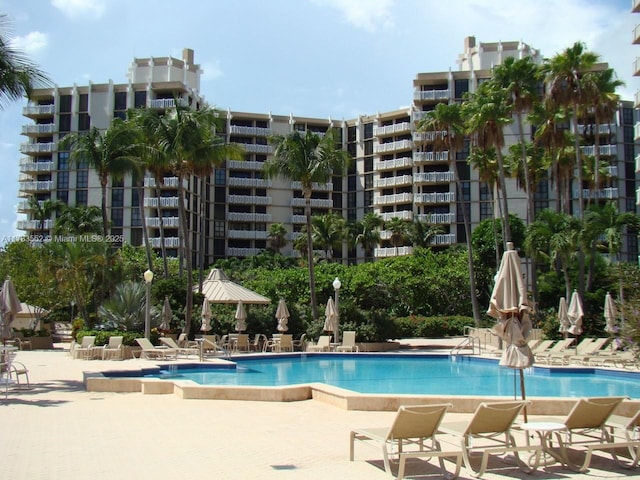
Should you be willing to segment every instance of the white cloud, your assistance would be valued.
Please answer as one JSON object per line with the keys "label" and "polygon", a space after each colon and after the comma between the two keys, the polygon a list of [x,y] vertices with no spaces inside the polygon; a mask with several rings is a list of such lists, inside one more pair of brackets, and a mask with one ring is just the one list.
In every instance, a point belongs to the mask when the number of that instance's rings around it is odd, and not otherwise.
{"label": "white cloud", "polygon": [[359,28],[372,32],[381,29],[391,29],[395,26],[391,12],[396,0],[310,0],[317,5],[333,7],[341,11],[348,22]]}
{"label": "white cloud", "polygon": [[27,54],[32,55],[44,49],[48,44],[48,36],[42,32],[34,31],[36,32],[31,32],[24,36],[17,36],[11,40],[11,45],[18,50]]}
{"label": "white cloud", "polygon": [[219,60],[213,60],[215,61],[210,61],[202,63],[201,67],[203,71],[202,76],[202,80],[212,80],[223,76],[223,72]]}
{"label": "white cloud", "polygon": [[65,16],[72,18],[86,17],[95,18],[100,18],[105,10],[105,6],[102,0],[51,0],[51,4],[56,8],[62,11]]}

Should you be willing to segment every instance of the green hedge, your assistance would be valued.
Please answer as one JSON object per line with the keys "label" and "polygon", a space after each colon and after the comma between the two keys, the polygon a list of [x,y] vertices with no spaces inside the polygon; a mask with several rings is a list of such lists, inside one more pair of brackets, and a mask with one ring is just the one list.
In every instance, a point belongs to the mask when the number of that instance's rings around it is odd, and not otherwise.
{"label": "green hedge", "polygon": [[[77,332],[76,341],[81,344],[83,336],[96,336],[95,345],[98,346],[107,345],[110,336],[123,336],[123,344],[127,346],[139,346],[135,340],[137,338],[141,338],[144,336],[142,332],[119,331],[89,330],[81,330]],[[153,331],[151,333],[151,342],[158,345],[158,336],[157,332]]]}
{"label": "green hedge", "polygon": [[445,316],[425,317],[412,315],[407,317],[398,317],[393,320],[395,325],[397,338],[418,338],[422,337],[435,338],[440,338],[463,335],[465,326],[474,326],[474,321],[472,317],[460,316]]}

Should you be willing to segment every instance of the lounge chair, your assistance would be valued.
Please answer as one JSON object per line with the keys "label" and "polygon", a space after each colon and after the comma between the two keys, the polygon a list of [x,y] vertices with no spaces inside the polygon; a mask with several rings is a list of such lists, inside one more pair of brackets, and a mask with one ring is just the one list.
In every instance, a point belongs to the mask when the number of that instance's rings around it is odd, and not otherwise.
{"label": "lounge chair", "polygon": [[266,351],[268,340],[265,334],[256,334],[253,340],[249,346],[251,351],[262,352]]}
{"label": "lounge chair", "polygon": [[5,353],[5,360],[4,367],[7,371],[8,378],[15,378],[17,388],[24,388],[22,383],[20,381],[20,377],[23,376],[26,381],[26,388],[30,388],[29,376],[28,375],[29,371],[25,365],[21,362],[15,360],[15,352]]}
{"label": "lounge chair", "polygon": [[[542,448],[538,445],[529,445],[517,446],[511,430],[515,420],[529,401],[517,401],[486,402],[479,405],[468,422],[443,423],[440,427],[441,432],[456,436],[460,442],[465,466],[477,477],[482,476],[486,471],[490,454],[513,453],[519,470],[530,473],[537,469]],[[529,465],[520,459],[519,453],[524,451],[532,452],[533,456]],[[483,452],[479,468],[475,467],[471,461],[472,454]]]}
{"label": "lounge chair", "polygon": [[640,429],[640,409],[631,417],[625,417],[617,415],[611,415],[607,423],[611,435],[614,439],[619,439],[623,442],[628,444],[628,448],[629,456],[632,462],[627,468],[635,467],[638,463],[640,459],[640,439],[639,435]]}
{"label": "lounge chair", "polygon": [[543,352],[538,353],[534,355],[535,361],[544,362],[549,356],[560,354],[567,353],[567,350],[574,341],[574,338],[569,338],[560,340],[547,350]]}
{"label": "lounge chair", "polygon": [[330,350],[331,335],[324,335],[319,337],[317,344],[307,346],[307,352],[325,352]]}
{"label": "lounge chair", "polygon": [[293,340],[291,334],[282,334],[277,337],[276,338],[274,334],[274,340],[270,341],[269,347],[272,352],[293,352]]}
{"label": "lounge chair", "polygon": [[589,359],[602,353],[603,349],[609,340],[609,337],[601,337],[595,339],[590,343],[586,345],[583,349],[578,349],[578,354],[566,355],[561,358],[562,364],[584,364],[589,361]]}
{"label": "lounge chair", "polygon": [[294,350],[305,351],[306,349],[307,342],[306,338],[306,334],[302,334],[298,340],[294,340],[293,343]]}
{"label": "lounge chair", "polygon": [[95,343],[95,336],[84,336],[81,341],[80,345],[75,345],[73,349],[73,358],[76,359],[80,358],[83,359],[94,359],[94,353],[96,348]]}
{"label": "lounge chair", "polygon": [[231,349],[237,352],[241,351],[245,352],[249,352],[250,348],[249,339],[249,334],[238,334],[234,341]]}
{"label": "lounge chair", "polygon": [[552,345],[553,345],[554,341],[552,340],[542,340],[532,348],[532,352],[534,355],[542,353],[549,350]]}
{"label": "lounge chair", "polygon": [[336,349],[337,352],[358,352],[359,348],[356,344],[356,331],[343,331],[343,339],[341,345],[337,346]]}
{"label": "lounge chair", "polygon": [[181,354],[186,356],[193,355],[199,356],[200,352],[200,348],[196,347],[180,347],[177,341],[170,337],[161,337],[160,341],[170,349],[177,351],[177,355],[181,355]]}
{"label": "lounge chair", "polygon": [[631,350],[624,350],[626,351],[615,352],[605,355],[591,356],[585,364],[592,366],[597,366],[621,368],[640,368],[640,359],[635,351]]}
{"label": "lounge chair", "polygon": [[172,348],[163,348],[155,347],[148,339],[144,338],[136,338],[135,340],[142,349],[140,353],[140,358],[153,359],[160,359],[164,360],[169,359],[177,359],[177,350]]}
{"label": "lounge chair", "polygon": [[[462,461],[462,452],[458,450],[454,451],[442,451],[440,443],[436,437],[439,426],[447,410],[452,404],[435,404],[431,405],[401,406],[398,410],[392,424],[389,428],[361,428],[350,431],[350,461],[354,461],[354,445],[356,440],[374,444],[382,448],[385,471],[392,476],[390,450],[397,449],[399,462],[398,466],[397,479],[403,479],[406,466],[406,461],[410,458],[425,458],[438,457],[443,476],[454,479],[459,475]],[[453,474],[448,474],[444,462],[444,457],[452,457],[456,459],[456,466]],[[414,446],[409,450],[405,450],[405,446]],[[427,440],[430,445],[424,445]]]}
{"label": "lounge chair", "polygon": [[189,340],[187,334],[185,333],[180,333],[176,342],[180,347],[184,348],[193,347],[197,347],[199,343],[193,340]]}
{"label": "lounge chair", "polygon": [[108,359],[117,360],[123,360],[123,336],[110,336],[107,344],[102,347],[95,347],[101,350],[100,358],[104,360]]}
{"label": "lounge chair", "polygon": [[[557,460],[572,470],[578,472],[585,472],[589,467],[593,452],[599,450],[609,450],[613,458],[620,466],[624,466],[617,458],[616,449],[626,447],[627,443],[615,442],[607,424],[614,411],[626,397],[589,397],[578,400],[564,419],[547,418],[542,421],[557,422],[566,425],[564,430],[554,432],[558,447],[548,447],[547,452]],[[582,463],[576,463],[573,459],[577,458],[577,451],[581,451],[585,454]]]}

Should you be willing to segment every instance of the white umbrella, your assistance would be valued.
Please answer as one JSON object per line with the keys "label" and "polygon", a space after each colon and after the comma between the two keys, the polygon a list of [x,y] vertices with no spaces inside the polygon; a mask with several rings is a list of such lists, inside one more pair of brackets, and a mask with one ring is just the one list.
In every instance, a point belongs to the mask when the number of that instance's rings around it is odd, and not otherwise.
{"label": "white umbrella", "polygon": [[325,310],[325,322],[323,328],[324,331],[329,331],[334,332],[338,328],[337,323],[338,320],[337,313],[333,299],[330,297],[327,303]]}
{"label": "white umbrella", "polygon": [[558,312],[559,330],[557,331],[562,332],[565,338],[570,326],[570,322],[568,316],[567,303],[565,297],[561,297],[559,303]]}
{"label": "white umbrella", "polygon": [[288,319],[290,315],[284,299],[280,299],[278,303],[277,309],[275,315],[278,322],[277,329],[280,332],[284,332],[288,330]]}
{"label": "white umbrella", "polygon": [[246,330],[246,321],[247,315],[242,301],[238,301],[236,312],[235,314],[235,318],[237,321],[235,325],[235,330],[239,332]]}
{"label": "white umbrella", "polygon": [[584,314],[582,304],[577,290],[574,290],[569,304],[568,311],[568,315],[570,323],[571,324],[568,330],[569,333],[576,336],[580,335],[583,332],[582,327],[582,318]]}
{"label": "white umbrella", "polygon": [[616,322],[617,312],[613,299],[610,293],[608,291],[605,297],[604,315],[606,323],[605,331],[612,334],[616,332],[617,330]]}
{"label": "white umbrella", "polygon": [[507,249],[503,254],[491,296],[487,314],[498,320],[493,329],[507,344],[500,361],[499,365],[520,370],[520,385],[522,398],[525,399],[525,389],[523,369],[530,367],[533,363],[534,358],[530,348],[527,343],[527,339],[533,329],[529,316],[529,309],[526,287],[521,271],[521,263],[520,258],[512,243],[508,241]]}
{"label": "white umbrella", "polygon": [[169,331],[171,328],[170,324],[172,317],[172,313],[168,297],[165,297],[161,313],[161,319],[162,321],[158,328],[159,330],[164,331]]}
{"label": "white umbrella", "polygon": [[1,319],[0,326],[2,338],[4,340],[12,337],[11,326],[16,314],[22,310],[21,302],[19,300],[13,283],[9,277],[7,277],[0,292],[0,309]]}
{"label": "white umbrella", "polygon": [[210,322],[212,315],[209,302],[205,297],[203,303],[201,315],[202,319],[202,324],[200,330],[204,332],[212,331],[212,327]]}

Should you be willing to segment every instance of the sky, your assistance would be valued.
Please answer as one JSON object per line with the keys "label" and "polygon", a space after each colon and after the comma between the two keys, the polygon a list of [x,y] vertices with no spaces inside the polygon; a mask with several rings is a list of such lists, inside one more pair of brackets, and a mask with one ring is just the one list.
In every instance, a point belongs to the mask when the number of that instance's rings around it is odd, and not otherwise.
{"label": "sky", "polygon": [[[522,41],[539,50],[548,59],[579,41],[609,64],[626,84],[618,93],[629,101],[640,87],[640,80],[632,76],[632,63],[640,53],[640,45],[632,45],[632,32],[640,16],[631,13],[632,0],[235,0],[6,0],[0,0],[0,14],[6,14],[11,29],[0,32],[61,87],[94,83],[127,83],[127,71],[134,58],[173,56],[181,59],[183,48],[192,48],[202,69],[201,92],[209,104],[223,110],[325,118],[339,120],[409,107],[413,96],[412,82],[418,73],[458,70],[457,60],[467,36],[475,36],[478,42]],[[14,226],[23,216],[17,214],[20,143],[27,141],[20,128],[32,121],[21,115],[26,100],[0,109],[0,247],[22,234]]]}

